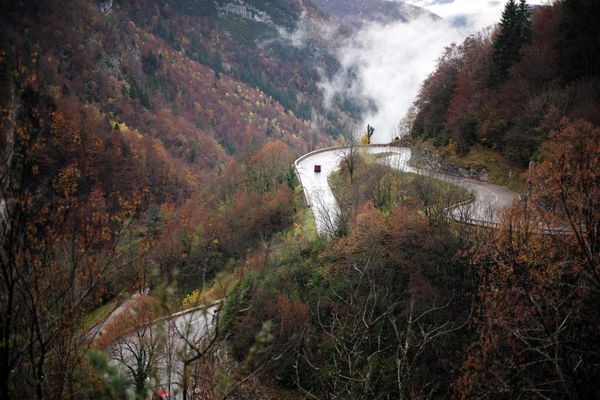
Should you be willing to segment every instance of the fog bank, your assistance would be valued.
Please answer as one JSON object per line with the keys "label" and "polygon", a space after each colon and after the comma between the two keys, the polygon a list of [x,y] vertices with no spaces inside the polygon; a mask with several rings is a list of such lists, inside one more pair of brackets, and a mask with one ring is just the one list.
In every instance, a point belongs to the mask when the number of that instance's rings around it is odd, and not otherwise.
{"label": "fog bank", "polygon": [[[373,23],[367,24],[348,38],[340,43],[336,51],[338,59],[342,66],[339,72],[331,79],[323,79],[320,86],[324,89],[326,103],[336,94],[345,94],[356,100],[371,98],[378,110],[366,115],[354,134],[358,136],[362,134],[368,123],[375,127],[373,142],[378,143],[389,142],[397,133],[397,126],[414,100],[422,82],[435,68],[437,58],[441,55],[444,48],[454,42],[461,42],[469,35],[474,34],[499,21],[504,2],[494,1],[453,0],[412,0],[406,2],[425,8],[445,19],[436,19],[425,16],[406,23],[402,22],[387,24]],[[352,76],[355,82],[348,88],[348,76]]]}

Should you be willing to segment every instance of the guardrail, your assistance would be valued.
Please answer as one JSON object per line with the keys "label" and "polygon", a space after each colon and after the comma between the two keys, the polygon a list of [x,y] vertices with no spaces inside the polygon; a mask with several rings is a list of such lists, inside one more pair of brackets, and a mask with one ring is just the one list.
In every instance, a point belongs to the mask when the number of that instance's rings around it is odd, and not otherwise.
{"label": "guardrail", "polygon": [[188,314],[204,309],[208,309],[216,306],[222,304],[223,300],[221,299],[207,305],[201,305],[180,311],[173,314],[168,315],[155,319],[148,324],[153,324],[161,321],[176,318],[180,316]]}
{"label": "guardrail", "polygon": [[[470,218],[466,218],[456,217],[451,214],[451,211],[457,208],[473,202],[475,198],[471,192],[470,198],[445,208],[444,211],[448,216],[458,222],[470,225],[498,229],[501,225],[501,223]],[[300,157],[294,161],[294,170],[303,189],[303,196],[306,207],[311,207],[310,203],[307,197],[298,168],[298,164],[307,158],[313,155],[325,152],[340,150],[350,146],[345,145],[338,145],[312,151]],[[547,235],[558,235],[573,234],[570,230],[563,227],[559,228],[537,227],[536,232]],[[354,145],[361,148],[376,147],[404,147],[401,142],[395,142],[388,144],[371,144],[369,145],[359,144]],[[426,175],[432,172],[427,170],[416,168],[417,172],[422,175]],[[522,196],[516,194],[519,198]]]}
{"label": "guardrail", "polygon": [[[294,169],[300,183],[303,189],[303,196],[306,207],[311,207],[310,203],[304,190],[304,186],[302,182],[301,174],[299,173],[298,166],[299,163],[307,158],[317,154],[326,152],[340,150],[351,146],[345,145],[337,145],[333,146],[315,150],[312,151],[303,155],[294,161]],[[355,147],[363,148],[374,147],[387,147],[394,146],[394,142],[390,144],[355,144]]]}
{"label": "guardrail", "polygon": [[[159,317],[151,321],[146,322],[139,325],[125,330],[119,333],[114,339],[115,340],[125,337],[143,328],[151,326],[164,321],[168,321],[187,314],[202,310],[207,310],[213,307],[215,307],[223,303],[223,298],[207,305],[201,305],[183,310],[175,313]],[[95,333],[94,336],[90,339],[93,343],[96,339]]]}

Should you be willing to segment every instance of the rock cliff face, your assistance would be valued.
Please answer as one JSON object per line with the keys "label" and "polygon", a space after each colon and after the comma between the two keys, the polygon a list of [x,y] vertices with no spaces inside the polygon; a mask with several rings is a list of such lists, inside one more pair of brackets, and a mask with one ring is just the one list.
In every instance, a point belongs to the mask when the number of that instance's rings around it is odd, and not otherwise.
{"label": "rock cliff face", "polygon": [[443,154],[437,151],[431,146],[424,144],[413,146],[409,163],[412,167],[455,176],[477,179],[486,183],[489,179],[489,173],[486,167],[472,166],[466,167],[460,166],[447,159]]}
{"label": "rock cliff face", "polygon": [[241,0],[235,0],[230,3],[218,6],[218,13],[220,17],[226,15],[236,15],[242,18],[258,22],[264,23],[270,26],[276,26],[269,15],[264,11],[262,11],[251,5],[246,3]]}
{"label": "rock cliff face", "polygon": [[105,15],[109,15],[112,11],[113,6],[113,2],[112,0],[108,0],[106,1],[101,1],[98,5],[99,8],[101,12]]}
{"label": "rock cliff face", "polygon": [[205,7],[214,7],[216,14],[219,18],[233,16],[249,21],[261,23],[278,30],[282,30],[291,31],[295,30],[301,15],[307,15],[313,18],[318,18],[320,11],[310,2],[305,3],[303,0],[202,0],[208,3]]}
{"label": "rock cliff face", "polygon": [[408,4],[391,1],[381,0],[314,0],[313,2],[322,10],[329,15],[337,18],[347,23],[351,23],[362,24],[366,22],[373,21],[383,23],[387,23],[395,21],[401,21],[406,22],[418,17],[427,15],[433,18],[438,18],[422,8]]}

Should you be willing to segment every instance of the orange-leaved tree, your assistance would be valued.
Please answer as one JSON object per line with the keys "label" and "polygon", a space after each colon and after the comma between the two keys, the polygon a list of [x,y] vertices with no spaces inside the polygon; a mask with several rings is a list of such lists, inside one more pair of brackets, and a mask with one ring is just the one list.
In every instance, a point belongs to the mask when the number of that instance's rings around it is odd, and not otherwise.
{"label": "orange-leaved tree", "polygon": [[166,342],[166,334],[160,325],[155,323],[161,307],[156,300],[149,296],[141,295],[127,302],[106,325],[102,335],[96,340],[95,345],[99,348],[106,350],[109,358],[125,372],[138,398],[145,398],[149,389],[148,385],[150,378],[155,377],[160,363],[165,364],[168,360],[167,353],[164,349]]}
{"label": "orange-leaved tree", "polygon": [[120,196],[118,206],[109,208],[102,190],[97,187],[85,187],[84,160],[73,155],[82,150],[81,135],[54,109],[54,105],[42,96],[33,85],[13,90],[13,111],[2,116],[1,127],[6,145],[0,155],[3,165],[0,177],[0,396],[4,399],[33,397],[38,398],[63,396],[73,378],[73,370],[81,358],[80,345],[86,338],[80,327],[83,315],[93,307],[112,273],[125,263],[116,256],[116,248],[122,228],[136,211],[141,199],[130,201]]}
{"label": "orange-leaved tree", "polygon": [[469,347],[467,358],[463,365],[462,376],[455,385],[458,398],[599,398],[600,390],[597,380],[600,361],[600,128],[581,120],[572,122],[564,119],[560,130],[552,133],[551,138],[541,149],[542,161],[531,168],[527,175],[529,186],[526,198],[507,213],[504,224],[479,254],[480,280],[479,297],[482,304],[476,326],[479,335]]}

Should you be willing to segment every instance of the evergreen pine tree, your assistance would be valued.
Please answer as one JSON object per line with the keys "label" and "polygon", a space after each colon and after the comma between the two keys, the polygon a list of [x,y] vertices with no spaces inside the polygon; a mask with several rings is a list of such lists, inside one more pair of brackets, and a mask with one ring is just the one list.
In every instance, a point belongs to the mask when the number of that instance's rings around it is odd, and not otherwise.
{"label": "evergreen pine tree", "polygon": [[520,0],[518,5],[515,0],[510,0],[506,3],[499,26],[499,31],[494,42],[492,79],[497,85],[507,77],[509,68],[520,59],[519,52],[523,44],[529,41],[531,33],[530,12],[529,7],[524,0]]}
{"label": "evergreen pine tree", "polygon": [[220,52],[217,48],[214,58],[213,63],[213,69],[215,73],[216,78],[220,80],[220,76],[223,71],[223,67],[221,58],[220,53]]}
{"label": "evergreen pine tree", "polygon": [[521,42],[521,46],[531,40],[532,31],[531,20],[531,11],[525,0],[520,0],[518,11],[519,37]]}

